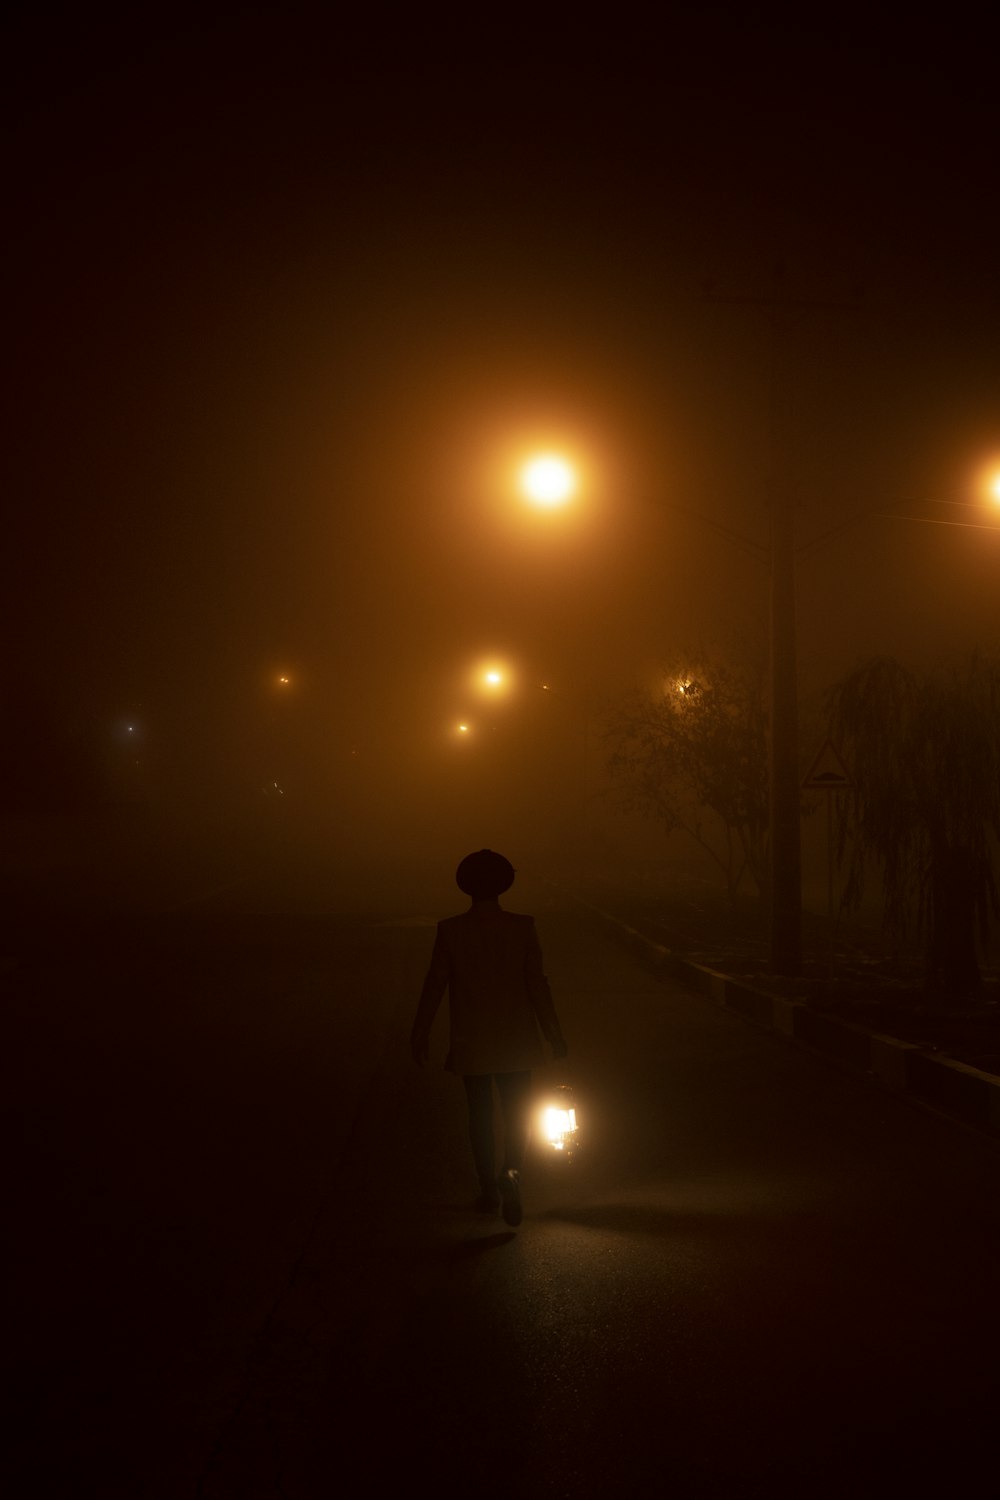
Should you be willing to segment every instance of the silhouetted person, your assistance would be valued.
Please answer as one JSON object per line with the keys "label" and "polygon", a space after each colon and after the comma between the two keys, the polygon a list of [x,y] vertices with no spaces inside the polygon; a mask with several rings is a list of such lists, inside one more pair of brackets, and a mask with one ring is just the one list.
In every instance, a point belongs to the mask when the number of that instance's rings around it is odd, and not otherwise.
{"label": "silhouetted person", "polygon": [[[552,1001],[533,918],[501,909],[498,897],[513,884],[515,870],[502,855],[486,848],[464,858],[455,873],[458,887],[472,898],[467,913],[440,921],[411,1036],[411,1052],[418,1065],[427,1065],[430,1029],[447,987],[449,994],[450,1044],[445,1067],[463,1078],[468,1103],[469,1135],[481,1192],[475,1203],[477,1211],[494,1214],[501,1205],[506,1223],[517,1226],[522,1218],[520,1175],[528,1137],[531,1069],[545,1062],[539,1027],[558,1059],[568,1054]],[[493,1079],[500,1097],[504,1129],[504,1157],[499,1177],[495,1170]]]}

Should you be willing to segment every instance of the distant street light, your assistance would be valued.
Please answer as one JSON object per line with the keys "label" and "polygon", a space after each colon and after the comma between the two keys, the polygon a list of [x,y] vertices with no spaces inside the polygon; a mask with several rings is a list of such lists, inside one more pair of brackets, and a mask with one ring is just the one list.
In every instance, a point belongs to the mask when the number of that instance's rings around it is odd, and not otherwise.
{"label": "distant street light", "polygon": [[479,662],[471,673],[470,682],[474,691],[494,698],[508,694],[515,687],[516,671],[507,660],[495,657]]}

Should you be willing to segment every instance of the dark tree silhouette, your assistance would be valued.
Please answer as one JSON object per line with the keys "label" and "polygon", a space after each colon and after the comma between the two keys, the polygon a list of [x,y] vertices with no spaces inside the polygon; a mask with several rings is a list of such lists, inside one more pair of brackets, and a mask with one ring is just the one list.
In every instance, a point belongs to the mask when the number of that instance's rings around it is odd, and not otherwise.
{"label": "dark tree silhouette", "polygon": [[916,675],[891,658],[878,658],[860,666],[837,684],[830,697],[830,732],[850,765],[854,785],[842,804],[838,834],[838,858],[847,871],[845,907],[856,907],[862,898],[867,874],[874,868],[881,873],[886,927],[897,939],[913,935],[925,944],[927,989],[938,1003],[960,1004],[976,998],[983,990],[977,938],[986,943],[992,921],[1000,914],[995,866],[1000,827],[1000,654],[974,653],[927,676]]}
{"label": "dark tree silhouette", "polygon": [[761,892],[766,876],[768,814],[767,731],[764,665],[746,657],[703,649],[691,657],[679,658],[663,668],[659,689],[636,688],[612,705],[606,719],[605,739],[610,747],[608,769],[620,806],[660,820],[668,834],[682,830],[707,852],[722,873],[732,902],[746,873]]}

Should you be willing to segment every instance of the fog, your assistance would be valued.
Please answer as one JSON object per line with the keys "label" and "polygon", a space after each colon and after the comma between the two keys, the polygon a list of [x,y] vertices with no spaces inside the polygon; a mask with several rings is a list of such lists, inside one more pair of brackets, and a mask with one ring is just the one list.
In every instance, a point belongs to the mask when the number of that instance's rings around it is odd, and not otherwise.
{"label": "fog", "polygon": [[[481,46],[395,61],[287,26],[143,37],[22,22],[15,31],[12,382],[6,599],[9,666],[4,754],[9,882],[84,849],[116,857],[145,840],[222,866],[274,848],[449,858],[484,843],[559,857],[655,849],[656,832],[615,816],[603,795],[601,705],[678,648],[766,630],[767,548],[769,499],[790,494],[800,543],[798,635],[800,690],[810,704],[860,657],[886,652],[917,662],[998,640],[1000,537],[990,532],[977,479],[1000,455],[994,92],[971,39],[880,39],[753,50],[754,34],[678,28],[667,59],[552,67],[546,58],[483,61]],[[516,486],[517,464],[537,450],[566,452],[580,474],[573,501],[557,513],[533,512]],[[485,698],[476,674],[501,662],[504,693]]]}

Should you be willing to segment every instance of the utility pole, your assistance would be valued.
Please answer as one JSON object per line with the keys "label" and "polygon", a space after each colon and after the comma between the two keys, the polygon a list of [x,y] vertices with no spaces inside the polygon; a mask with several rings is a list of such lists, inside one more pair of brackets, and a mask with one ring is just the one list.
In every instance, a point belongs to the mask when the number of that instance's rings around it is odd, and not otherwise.
{"label": "utility pole", "polygon": [[768,886],[769,966],[771,973],[794,976],[801,974],[801,851],[796,634],[794,498],[782,479],[778,457],[777,405],[780,383],[777,348],[781,313],[796,309],[844,309],[857,307],[857,303],[790,298],[783,291],[783,266],[775,266],[772,292],[767,296],[722,296],[707,288],[704,300],[766,309],[770,348],[770,536],[769,545],[770,579],[769,618],[770,666],[769,804],[769,877]]}
{"label": "utility pole", "polygon": [[772,973],[796,976],[801,972],[801,851],[795,591],[794,509],[791,495],[783,486],[772,491],[770,525],[770,617],[769,858],[769,966]]}

